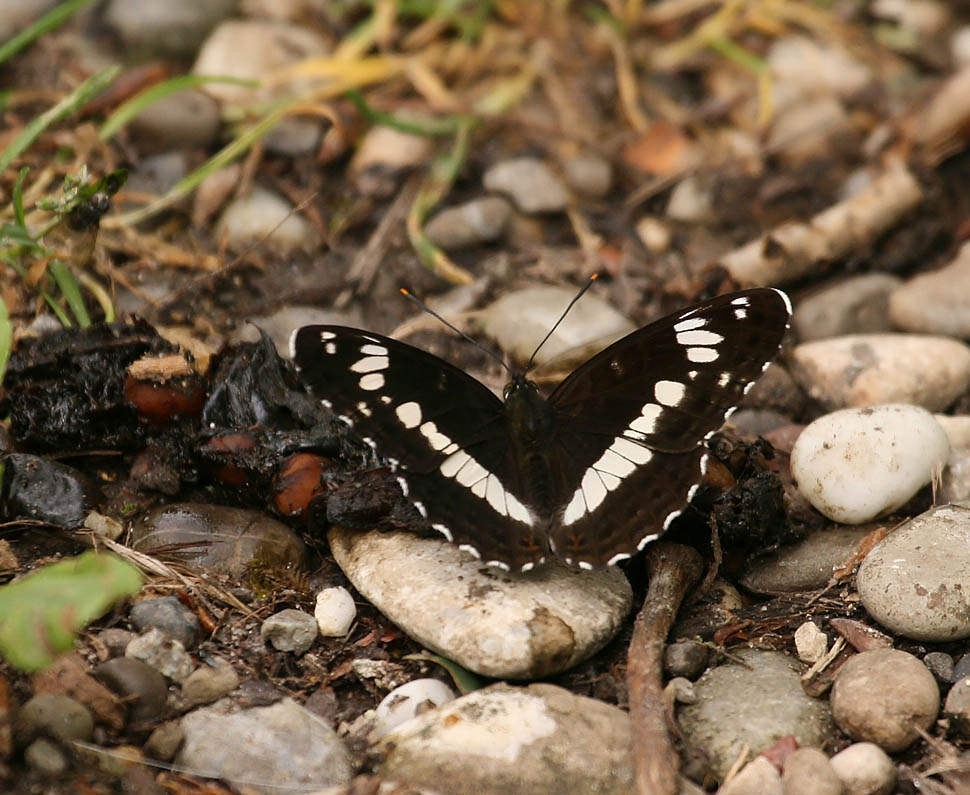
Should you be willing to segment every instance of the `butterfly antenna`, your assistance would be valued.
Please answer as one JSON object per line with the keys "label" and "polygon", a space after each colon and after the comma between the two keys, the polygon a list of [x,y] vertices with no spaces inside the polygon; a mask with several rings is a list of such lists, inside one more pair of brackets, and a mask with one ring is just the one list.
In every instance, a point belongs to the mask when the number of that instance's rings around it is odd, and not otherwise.
{"label": "butterfly antenna", "polygon": [[587,280],[585,284],[570,302],[557,321],[544,337],[530,357],[525,368],[527,374],[531,369],[535,358],[539,351],[557,329],[573,306],[591,286],[598,278],[599,273],[593,273]]}
{"label": "butterfly antenna", "polygon": [[512,373],[511,368],[499,357],[479,342],[471,337],[447,320],[416,297],[405,288],[400,288],[400,293],[420,308],[438,320],[447,327],[464,339],[480,349],[490,357],[496,360],[507,372]]}

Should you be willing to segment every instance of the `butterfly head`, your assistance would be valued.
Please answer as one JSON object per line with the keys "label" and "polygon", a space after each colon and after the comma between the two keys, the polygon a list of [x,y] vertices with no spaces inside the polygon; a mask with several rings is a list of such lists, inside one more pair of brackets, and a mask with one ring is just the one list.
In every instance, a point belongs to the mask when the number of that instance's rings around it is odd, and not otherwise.
{"label": "butterfly head", "polygon": [[537,385],[522,374],[516,372],[504,388],[503,393],[506,413],[512,426],[527,439],[538,439],[551,423],[551,411],[546,400],[540,393]]}

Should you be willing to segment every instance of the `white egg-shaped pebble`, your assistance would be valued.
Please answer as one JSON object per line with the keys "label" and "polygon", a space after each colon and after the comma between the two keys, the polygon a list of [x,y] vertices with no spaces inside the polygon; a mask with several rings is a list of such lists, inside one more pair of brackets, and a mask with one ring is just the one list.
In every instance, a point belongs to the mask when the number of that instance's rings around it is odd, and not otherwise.
{"label": "white egg-shaped pebble", "polygon": [[393,690],[380,702],[375,711],[375,722],[373,732],[376,738],[382,738],[404,723],[417,715],[420,707],[429,703],[436,707],[455,699],[456,695],[449,687],[439,680],[431,678],[424,678],[411,681]]}
{"label": "white egg-shaped pebble", "polygon": [[339,586],[325,589],[317,595],[314,615],[321,635],[331,637],[340,637],[347,633],[356,617],[356,607],[352,596],[346,588]]}
{"label": "white egg-shaped pebble", "polygon": [[950,451],[947,435],[929,412],[919,407],[903,404],[889,404],[872,407],[845,409],[825,415],[806,427],[796,441],[791,454],[791,470],[800,490],[816,509],[834,521],[850,524],[864,523],[901,506],[946,465]]}

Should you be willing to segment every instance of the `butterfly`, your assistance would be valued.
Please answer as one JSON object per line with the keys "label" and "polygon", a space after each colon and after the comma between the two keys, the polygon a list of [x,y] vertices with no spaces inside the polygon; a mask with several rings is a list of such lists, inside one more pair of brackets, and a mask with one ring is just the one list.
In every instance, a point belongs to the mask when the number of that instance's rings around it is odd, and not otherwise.
{"label": "butterfly", "polygon": [[338,326],[312,325],[296,329],[289,342],[294,363],[313,395],[387,462],[404,495],[434,531],[486,563],[508,570],[527,571],[551,556],[584,569],[600,568],[626,559],[663,534],[693,496],[706,470],[706,441],[724,422],[779,350],[792,310],[786,294],[772,288],[757,288],[713,298],[664,317],[625,336],[579,366],[545,398],[524,372],[513,371],[501,398],[459,368],[420,349],[368,331]]}

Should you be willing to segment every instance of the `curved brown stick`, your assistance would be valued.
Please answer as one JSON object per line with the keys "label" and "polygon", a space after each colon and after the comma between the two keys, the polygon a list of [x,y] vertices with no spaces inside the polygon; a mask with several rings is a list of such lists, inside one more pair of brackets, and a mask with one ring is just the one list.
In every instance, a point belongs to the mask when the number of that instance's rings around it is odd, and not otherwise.
{"label": "curved brown stick", "polygon": [[699,554],[693,548],[661,540],[649,546],[646,553],[649,584],[645,601],[636,620],[628,653],[627,677],[636,787],[639,795],[676,795],[679,790],[679,758],[668,733],[663,694],[662,664],[665,641],[686,592],[703,574],[703,565]]}

